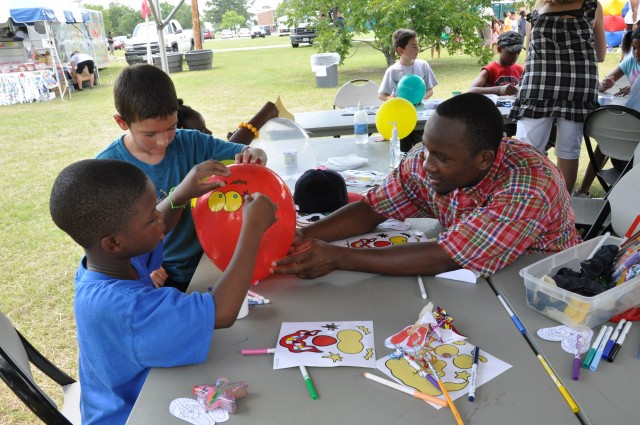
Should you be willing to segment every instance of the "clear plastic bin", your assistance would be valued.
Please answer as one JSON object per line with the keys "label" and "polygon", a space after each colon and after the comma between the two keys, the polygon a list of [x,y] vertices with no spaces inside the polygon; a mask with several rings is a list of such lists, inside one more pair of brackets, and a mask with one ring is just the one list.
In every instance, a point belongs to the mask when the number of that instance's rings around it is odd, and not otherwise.
{"label": "clear plastic bin", "polygon": [[[569,267],[575,270],[579,270],[581,261],[585,260],[601,239],[606,236],[602,236],[585,242],[561,252],[548,257],[520,270],[520,274],[524,279],[526,290],[526,302],[528,307],[544,315],[565,325],[580,329],[593,328],[607,321],[612,317],[640,304],[640,276],[592,297],[583,296],[544,282],[541,278],[545,275],[552,277],[561,267]],[[619,245],[622,239],[610,236],[605,243]]]}

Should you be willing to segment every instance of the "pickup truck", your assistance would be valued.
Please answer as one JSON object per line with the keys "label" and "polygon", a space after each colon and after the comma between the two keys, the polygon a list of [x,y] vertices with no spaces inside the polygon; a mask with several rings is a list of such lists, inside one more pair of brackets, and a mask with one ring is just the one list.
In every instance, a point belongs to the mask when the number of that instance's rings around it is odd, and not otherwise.
{"label": "pickup truck", "polygon": [[[125,45],[126,52],[145,55],[147,51],[147,34],[148,32],[152,55],[153,54],[159,53],[158,37],[156,23],[153,21],[136,24],[131,37],[126,40]],[[183,30],[180,23],[176,20],[170,20],[164,28],[164,39],[165,47],[168,52],[186,52],[192,49],[193,43],[193,36]]]}
{"label": "pickup truck", "polygon": [[292,47],[297,48],[302,43],[307,43],[312,46],[313,40],[317,35],[315,29],[309,24],[304,23],[297,26],[291,31],[290,38],[291,43]]}

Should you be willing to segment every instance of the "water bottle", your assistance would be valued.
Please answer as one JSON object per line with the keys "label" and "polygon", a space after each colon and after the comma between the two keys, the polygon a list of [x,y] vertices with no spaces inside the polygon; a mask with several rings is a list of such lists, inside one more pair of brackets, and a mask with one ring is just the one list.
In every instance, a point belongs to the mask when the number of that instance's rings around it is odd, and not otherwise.
{"label": "water bottle", "polygon": [[389,165],[391,169],[397,168],[400,162],[401,156],[402,155],[400,147],[400,140],[398,136],[398,131],[395,123],[393,123],[392,135],[389,144]]}
{"label": "water bottle", "polygon": [[367,113],[363,109],[362,103],[363,102],[359,101],[357,110],[354,115],[354,135],[356,144],[367,144],[369,140],[368,133],[368,128]]}

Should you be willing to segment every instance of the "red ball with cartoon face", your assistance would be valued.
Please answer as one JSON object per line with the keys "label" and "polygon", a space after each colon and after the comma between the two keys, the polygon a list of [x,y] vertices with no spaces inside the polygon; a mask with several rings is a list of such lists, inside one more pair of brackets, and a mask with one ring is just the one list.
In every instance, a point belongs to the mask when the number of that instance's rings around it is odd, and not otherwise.
{"label": "red ball with cartoon face", "polygon": [[226,177],[212,176],[209,181],[220,180],[226,182],[225,186],[203,195],[192,203],[192,213],[198,238],[204,251],[216,266],[225,271],[235,251],[242,224],[242,207],[244,203],[244,195],[259,192],[267,196],[278,206],[276,214],[277,221],[262,235],[252,279],[253,285],[270,275],[269,270],[273,261],[284,256],[290,248],[295,233],[296,217],[294,202],[290,191],[285,182],[276,174],[265,166],[254,164],[235,164],[228,166],[231,175]]}

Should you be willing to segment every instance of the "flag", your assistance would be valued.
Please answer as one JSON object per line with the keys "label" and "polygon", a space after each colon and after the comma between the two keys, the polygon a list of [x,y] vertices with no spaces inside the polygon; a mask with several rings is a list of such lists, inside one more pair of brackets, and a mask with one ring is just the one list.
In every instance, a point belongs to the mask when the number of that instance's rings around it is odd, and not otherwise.
{"label": "flag", "polygon": [[147,0],[142,0],[141,13],[142,18],[145,19],[150,15],[150,9]]}

